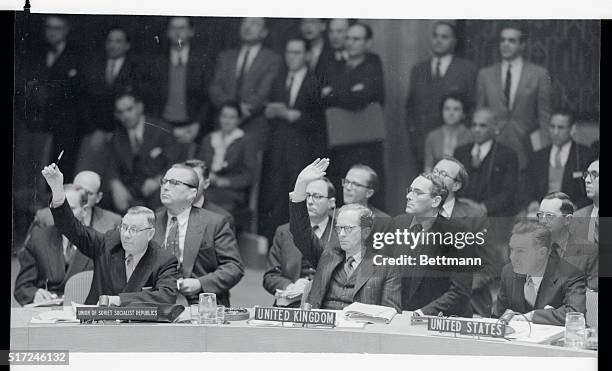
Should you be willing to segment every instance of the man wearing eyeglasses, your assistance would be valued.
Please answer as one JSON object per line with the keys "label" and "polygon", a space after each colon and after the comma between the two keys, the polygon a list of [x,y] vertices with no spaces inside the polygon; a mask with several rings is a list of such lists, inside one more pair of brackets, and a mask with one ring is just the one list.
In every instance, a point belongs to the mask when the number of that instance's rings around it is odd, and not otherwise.
{"label": "man wearing eyeglasses", "polygon": [[318,159],[302,170],[295,183],[294,191],[290,193],[290,229],[296,246],[307,260],[316,266],[316,271],[308,297],[306,301],[316,308],[340,310],[354,302],[392,307],[401,312],[401,294],[399,269],[393,265],[374,265],[373,254],[367,247],[366,239],[370,235],[374,220],[372,211],[366,207],[354,204],[343,206],[339,211],[335,230],[340,246],[326,245],[314,234],[309,218],[306,199],[308,184],[325,176],[329,163],[329,159]]}
{"label": "man wearing eyeglasses", "polygon": [[[507,309],[524,314],[527,320],[534,323],[562,326],[565,324],[565,317],[568,312],[586,312],[585,277],[575,267],[561,259],[555,254],[551,253],[552,245],[551,230],[534,221],[520,221],[514,225],[510,242],[510,262],[503,269],[501,276],[501,287],[493,313],[493,317],[501,317]],[[514,320],[524,320],[523,316],[514,316]]]}
{"label": "man wearing eyeglasses", "polygon": [[550,228],[552,235],[552,248],[554,253],[580,270],[585,275],[587,282],[587,287],[595,291],[598,290],[598,265],[599,260],[597,247],[593,243],[579,237],[569,229],[570,228],[575,207],[567,194],[560,192],[554,192],[545,196],[539,206],[539,210],[536,215],[540,223]]}
{"label": "man wearing eyeglasses", "polygon": [[[463,164],[453,157],[446,156],[433,167],[432,173],[442,179],[448,191],[448,195],[439,214],[448,219],[452,219],[464,225],[466,231],[477,232],[486,232],[489,223],[484,210],[475,207],[469,203],[456,197],[456,193],[461,191],[469,182],[469,175]],[[482,258],[486,263],[482,271],[474,273],[471,302],[472,307],[475,312],[484,317],[490,317],[492,309],[492,298],[489,285],[492,280],[496,275],[496,271],[493,262],[494,257],[491,253],[491,249],[485,247],[480,249]]]}
{"label": "man wearing eyeglasses", "polygon": [[[425,267],[417,265],[415,266],[403,266],[402,279],[402,309],[412,311],[419,315],[432,315],[437,316],[440,312],[447,316],[454,315],[465,317],[472,317],[472,310],[470,300],[473,277],[473,272],[453,268],[445,270],[440,267]],[[395,217],[391,223],[392,231],[409,229],[413,233],[425,233],[429,232],[440,233],[457,233],[465,230],[465,226],[439,215],[449,194],[444,182],[440,177],[430,173],[424,173],[415,178],[406,191],[406,214]],[[472,246],[466,246],[463,253],[451,246],[434,243],[419,245],[413,249],[405,245],[394,246],[395,255],[410,253],[416,256],[423,254],[430,256],[464,256],[473,255]]]}
{"label": "man wearing eyeglasses", "polygon": [[590,148],[577,143],[572,139],[572,135],[575,130],[575,124],[571,113],[566,111],[557,111],[551,116],[548,131],[553,144],[533,154],[527,168],[528,172],[525,195],[528,212],[538,211],[539,202],[546,194],[554,192],[563,192],[568,195],[574,204],[580,208],[585,206],[590,202],[586,195],[582,179],[583,171],[593,160],[594,156]]}
{"label": "man wearing eyeglasses", "polygon": [[369,204],[370,199],[378,189],[379,183],[379,178],[376,172],[369,166],[361,164],[354,164],[349,170],[346,175],[341,181],[343,189],[343,202],[345,205],[352,204],[358,204],[370,208],[374,214],[375,217],[389,217],[388,214]]}
{"label": "man wearing eyeglasses", "polygon": [[590,164],[587,170],[583,175],[587,197],[593,201],[592,204],[578,210],[574,214],[573,231],[580,237],[597,244],[599,243],[599,159]]}
{"label": "man wearing eyeglasses", "polygon": [[176,257],[171,253],[160,248],[156,242],[151,241],[155,233],[155,216],[152,210],[141,206],[130,208],[122,220],[121,227],[103,234],[89,227],[85,226],[75,218],[67,201],[63,186],[63,175],[55,163],[43,168],[42,173],[52,192],[51,211],[58,231],[77,247],[79,251],[93,260],[94,269],[93,280],[85,304],[97,304],[100,295],[108,295],[110,305],[127,305],[133,302],[175,303],[178,294],[177,283],[178,275]]}
{"label": "man wearing eyeglasses", "polygon": [[178,286],[182,295],[186,297],[190,304],[197,303],[199,292],[216,293],[218,303],[229,307],[229,290],[238,283],[244,274],[244,268],[238,248],[235,236],[229,224],[223,216],[198,207],[192,207],[198,193],[199,178],[191,167],[177,163],[169,169],[161,180],[161,190],[160,195],[163,206],[156,211],[155,235],[152,240],[177,257],[179,274]]}
{"label": "man wearing eyeglasses", "polygon": [[[263,286],[268,292],[276,297],[275,306],[299,307],[301,297],[295,294],[303,293],[306,286],[314,275],[316,266],[306,259],[295,245],[289,223],[285,223],[277,228],[267,259],[267,267],[263,279]],[[333,229],[332,218],[329,213],[335,209],[335,186],[325,177],[308,183],[306,190],[306,204],[309,222],[315,236],[322,242],[323,246],[334,246],[339,248],[338,238]],[[294,297],[290,297],[286,294],[284,299],[282,293],[293,293]]]}

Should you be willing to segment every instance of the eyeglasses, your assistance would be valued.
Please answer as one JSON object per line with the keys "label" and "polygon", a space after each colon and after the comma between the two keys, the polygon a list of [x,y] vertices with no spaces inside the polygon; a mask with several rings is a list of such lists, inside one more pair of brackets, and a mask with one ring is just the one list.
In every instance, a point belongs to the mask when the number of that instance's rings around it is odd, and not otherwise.
{"label": "eyeglasses", "polygon": [[345,187],[349,188],[350,187],[354,187],[371,188],[370,186],[366,185],[356,182],[347,180],[347,179],[344,178],[340,181],[342,182],[342,186]]}
{"label": "eyeglasses", "polygon": [[433,168],[432,171],[433,174],[437,176],[446,177],[452,180],[457,181],[457,179],[451,176],[444,170],[440,170],[436,168]]}
{"label": "eyeglasses", "polygon": [[358,226],[335,226],[334,229],[337,234],[340,234],[343,230],[345,234],[349,234],[357,228],[361,228]]}
{"label": "eyeglasses", "polygon": [[307,199],[312,198],[313,201],[317,202],[324,198],[328,198],[328,196],[324,196],[319,194],[312,194],[306,193],[306,200],[309,200]]}
{"label": "eyeglasses", "polygon": [[145,230],[152,229],[152,227],[147,227],[139,229],[138,229],[135,227],[134,226],[130,227],[124,224],[121,224],[121,231],[132,235],[140,232]]}
{"label": "eyeglasses", "polygon": [[411,193],[415,194],[418,197],[422,195],[431,195],[431,193],[424,192],[418,189],[413,189],[412,187],[408,187],[407,189],[406,187],[406,195],[407,195]]}
{"label": "eyeglasses", "polygon": [[160,183],[162,186],[168,183],[173,186],[177,186],[181,184],[186,186],[190,188],[197,188],[196,186],[188,183],[183,182],[179,180],[174,179],[170,179],[162,178],[161,180],[160,178]]}
{"label": "eyeglasses", "polygon": [[570,214],[562,214],[560,215],[548,212],[544,212],[538,211],[540,212],[536,212],[536,216],[538,220],[542,220],[551,221],[556,217],[561,217],[569,215]]}
{"label": "eyeglasses", "polygon": [[585,180],[590,176],[591,178],[591,180],[593,180],[599,177],[599,172],[597,171],[585,171],[582,176],[582,179]]}

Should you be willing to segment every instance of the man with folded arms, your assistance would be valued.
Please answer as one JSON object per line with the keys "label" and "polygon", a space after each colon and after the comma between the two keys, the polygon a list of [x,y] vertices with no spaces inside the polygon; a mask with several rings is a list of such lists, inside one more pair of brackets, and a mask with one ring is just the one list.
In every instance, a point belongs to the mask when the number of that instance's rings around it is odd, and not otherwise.
{"label": "man with folded arms", "polygon": [[198,207],[192,207],[197,195],[199,180],[195,171],[187,165],[175,164],[166,173],[161,181],[161,201],[164,206],[156,211],[155,233],[153,241],[158,243],[164,249],[177,257],[179,264],[179,275],[178,286],[182,295],[186,297],[191,304],[197,303],[199,292],[215,293],[219,304],[229,306],[229,290],[238,283],[244,274],[244,270],[234,233],[232,231],[229,224],[223,216]]}
{"label": "man with folded arms", "polygon": [[121,228],[110,231],[104,234],[84,225],[75,218],[67,201],[63,186],[63,175],[55,163],[42,169],[42,173],[52,191],[51,211],[58,231],[65,236],[85,255],[93,260],[94,268],[93,280],[85,304],[96,304],[101,294],[109,296],[109,305],[127,305],[134,302],[175,303],[178,292],[177,287],[177,261],[173,254],[161,249],[152,239],[155,233],[155,216],[152,210],[139,206],[130,208],[122,220]]}
{"label": "man with folded arms", "polygon": [[372,252],[367,247],[365,242],[371,231],[374,217],[371,210],[361,205],[345,205],[340,210],[334,228],[339,240],[340,248],[332,245],[327,246],[313,233],[306,204],[308,184],[325,176],[325,171],[329,165],[329,159],[317,159],[300,173],[296,181],[294,191],[290,193],[290,229],[297,247],[308,261],[316,266],[316,273],[307,300],[314,308],[318,308],[340,310],[354,302],[392,307],[401,312],[401,295],[399,270],[393,265],[374,265]]}
{"label": "man with folded arms", "polygon": [[[530,321],[537,324],[564,325],[566,313],[573,312],[586,313],[585,279],[584,274],[552,252],[552,235],[551,230],[534,221],[520,221],[513,227],[512,234],[509,244],[510,248],[510,263],[504,267],[501,277],[501,287],[493,313],[496,318],[502,316],[507,309],[523,314]],[[515,320],[524,320],[523,316],[514,316]]]}

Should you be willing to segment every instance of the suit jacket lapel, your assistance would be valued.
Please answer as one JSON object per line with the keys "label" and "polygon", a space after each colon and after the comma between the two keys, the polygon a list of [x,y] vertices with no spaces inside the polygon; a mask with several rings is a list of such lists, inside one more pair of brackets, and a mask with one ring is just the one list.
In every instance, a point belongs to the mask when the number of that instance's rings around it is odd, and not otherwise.
{"label": "suit jacket lapel", "polygon": [[[64,274],[65,270],[65,263],[63,253],[63,241],[62,236],[56,229],[52,235],[52,239],[49,243],[51,248],[50,249],[46,249],[47,253],[47,259],[48,271],[50,274],[50,276],[54,276],[53,272],[57,272],[59,275]],[[51,281],[54,277],[49,277]]]}
{"label": "suit jacket lapel", "polygon": [[[154,260],[154,254],[152,245],[149,243],[147,250],[138,263],[129,280],[121,292],[136,292],[141,290],[145,285],[150,273]],[[124,276],[125,278],[125,271]]]}
{"label": "suit jacket lapel", "polygon": [[520,77],[515,96],[515,100],[514,101],[511,109],[514,110],[514,109],[520,101],[522,96],[523,96],[522,92],[524,91],[526,87],[527,81],[529,81],[530,76],[527,75],[531,73],[531,69],[529,63],[525,62],[524,61]]}
{"label": "suit jacket lapel", "polygon": [[565,166],[563,175],[562,180],[562,189],[567,189],[570,185],[572,181],[572,176],[574,171],[578,170],[575,166],[577,162],[577,145],[571,140],[571,145],[567,161]]}
{"label": "suit jacket lapel", "polygon": [[183,260],[183,277],[190,277],[196,258],[203,239],[203,234],[204,218],[199,215],[200,209],[192,208],[190,212],[184,243]]}
{"label": "suit jacket lapel", "polygon": [[344,258],[342,254],[334,248],[332,253],[330,255],[330,263],[325,265],[322,270],[321,291],[320,296],[322,302],[328,289],[333,275],[333,273],[338,265],[343,262]]}
{"label": "suit jacket lapel", "polygon": [[374,267],[373,262],[369,254],[365,254],[356,270],[353,274],[357,274],[353,294],[353,300],[357,292],[358,292],[374,273]]}
{"label": "suit jacket lapel", "polygon": [[514,305],[514,310],[522,313],[526,313],[528,305],[524,297],[524,287],[526,280],[526,276],[517,274],[513,272],[514,278],[512,281],[513,282],[512,293],[512,299],[511,301]]}
{"label": "suit jacket lapel", "polygon": [[502,104],[503,107],[508,107],[508,102],[505,96],[504,91],[504,85],[505,81],[502,81],[502,68],[501,63],[498,63],[494,69],[494,75],[495,75],[493,79],[494,89],[498,94],[498,98]]}
{"label": "suit jacket lapel", "polygon": [[133,170],[134,161],[132,153],[132,148],[127,130],[122,127],[117,134],[117,139],[120,151],[127,154],[127,155],[121,157],[125,163],[128,171],[132,172]]}
{"label": "suit jacket lapel", "polygon": [[64,283],[73,275],[82,271],[85,269],[90,259],[81,253],[77,250],[73,256],[72,260],[70,263],[65,275]]}
{"label": "suit jacket lapel", "polygon": [[545,271],[543,278],[539,287],[535,303],[534,304],[534,308],[539,308],[541,304],[548,303],[550,294],[554,294],[556,290],[553,288],[556,286],[557,278],[556,274],[559,258],[555,255],[550,255]]}
{"label": "suit jacket lapel", "polygon": [[120,243],[114,247],[111,256],[110,268],[111,272],[111,277],[113,292],[122,292],[126,285],[126,279],[125,256],[125,251]]}
{"label": "suit jacket lapel", "polygon": [[156,215],[156,223],[155,227],[156,229],[155,234],[153,240],[158,243],[161,247],[165,249],[165,238],[168,218],[167,214],[167,210],[164,206]]}

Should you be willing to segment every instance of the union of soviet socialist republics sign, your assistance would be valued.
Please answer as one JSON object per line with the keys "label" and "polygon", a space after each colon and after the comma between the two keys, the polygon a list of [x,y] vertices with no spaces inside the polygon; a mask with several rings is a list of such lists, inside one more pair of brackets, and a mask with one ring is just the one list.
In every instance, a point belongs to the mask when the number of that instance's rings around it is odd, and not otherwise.
{"label": "union of soviet socialist republics sign", "polygon": [[122,320],[145,321],[156,321],[158,318],[157,307],[76,307],[76,317],[80,320],[92,320],[96,321],[103,320]]}

